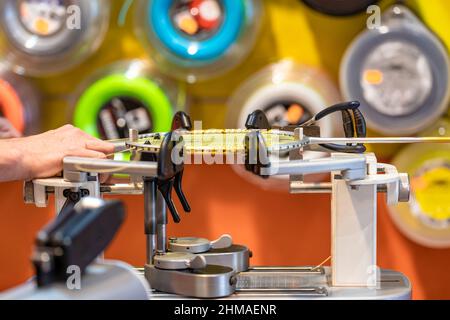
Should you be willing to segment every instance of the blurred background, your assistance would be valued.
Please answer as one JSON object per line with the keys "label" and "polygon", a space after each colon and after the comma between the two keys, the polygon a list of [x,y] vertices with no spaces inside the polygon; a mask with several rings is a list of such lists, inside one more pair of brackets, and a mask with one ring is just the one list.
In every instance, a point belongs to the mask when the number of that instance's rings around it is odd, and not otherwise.
{"label": "blurred background", "polygon": [[[141,133],[168,131],[173,113],[182,109],[206,128],[243,128],[248,113],[262,108],[273,125],[300,124],[328,105],[345,100],[359,100],[372,136],[449,136],[449,87],[450,2],[417,0],[396,1],[346,0],[123,0],[2,0],[0,4],[0,116],[7,118],[23,135],[34,134],[71,123],[102,139],[126,138],[129,127],[138,128]],[[186,167],[184,189],[193,210],[179,224],[169,223],[168,236],[198,236],[213,239],[224,233],[231,234],[235,242],[247,245],[253,252],[252,265],[317,265],[330,255],[330,195],[289,195],[287,179],[259,180],[239,168],[223,165],[195,165]],[[450,299],[450,164],[450,147],[443,145],[389,145],[372,148],[379,160],[394,163],[400,171],[410,173],[413,191],[410,203],[388,208],[380,195],[378,215],[378,266],[403,272],[413,284],[413,299]],[[22,182],[0,184],[0,291],[27,280],[33,273],[30,257],[36,232],[55,215],[51,199],[49,208],[37,208],[23,204]],[[127,220],[105,256],[122,260],[141,267],[145,262],[142,196],[126,196]],[[321,123],[322,136],[340,136],[340,120],[331,118]],[[311,154],[307,157],[317,157],[323,154]]]}

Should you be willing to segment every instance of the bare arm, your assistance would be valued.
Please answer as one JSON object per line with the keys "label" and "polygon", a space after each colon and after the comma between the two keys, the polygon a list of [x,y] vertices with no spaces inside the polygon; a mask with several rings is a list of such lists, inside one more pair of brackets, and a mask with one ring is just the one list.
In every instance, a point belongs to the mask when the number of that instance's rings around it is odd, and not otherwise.
{"label": "bare arm", "polygon": [[4,140],[0,140],[0,182],[20,180],[27,180],[54,176],[62,170],[62,161],[65,156],[75,156],[95,158],[103,158],[114,151],[114,145],[97,139],[70,125],[66,125],[58,129],[49,131],[42,134],[23,138],[16,138]]}

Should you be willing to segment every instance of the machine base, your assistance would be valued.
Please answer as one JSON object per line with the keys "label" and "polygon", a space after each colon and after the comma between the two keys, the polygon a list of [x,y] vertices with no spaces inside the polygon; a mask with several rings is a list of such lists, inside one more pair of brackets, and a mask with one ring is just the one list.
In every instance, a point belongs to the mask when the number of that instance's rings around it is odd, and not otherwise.
{"label": "machine base", "polygon": [[0,294],[0,300],[148,300],[150,288],[145,280],[133,267],[121,261],[104,260],[88,266],[85,273],[81,277],[81,285],[79,289],[69,289],[65,283],[55,283],[42,288],[38,288],[33,278],[27,282],[19,286]]}
{"label": "machine base", "polygon": [[235,290],[235,286],[234,277],[235,273],[232,268],[218,265],[207,265],[206,269],[196,270],[189,269],[183,270],[169,270],[159,269],[152,265],[145,265],[144,271],[145,277],[148,281],[153,289],[168,293],[175,293],[180,296],[200,298],[217,298],[231,295]]}
{"label": "machine base", "polygon": [[[411,285],[408,279],[402,274],[398,272],[389,270],[380,270],[380,280],[376,288],[362,287],[331,287],[331,269],[328,267],[314,269],[310,267],[255,267],[246,272],[242,272],[236,275],[236,292],[223,298],[231,300],[282,300],[305,299],[322,299],[341,300],[345,299],[356,300],[407,300],[411,299]],[[153,290],[150,298],[159,300],[187,299],[183,296],[170,294]]]}

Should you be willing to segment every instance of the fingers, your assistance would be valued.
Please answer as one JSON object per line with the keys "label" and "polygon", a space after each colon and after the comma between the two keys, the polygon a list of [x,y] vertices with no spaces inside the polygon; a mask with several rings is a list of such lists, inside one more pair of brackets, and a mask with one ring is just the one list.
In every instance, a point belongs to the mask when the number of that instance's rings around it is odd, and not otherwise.
{"label": "fingers", "polygon": [[100,152],[106,155],[110,154],[114,152],[114,145],[96,138],[83,131],[82,130],[71,125],[66,125],[56,130],[73,140],[81,142],[81,147],[93,151]]}
{"label": "fingers", "polygon": [[100,140],[96,139],[94,140],[90,140],[86,141],[86,147],[87,149],[95,151],[104,153],[104,154],[108,155],[114,152],[114,146],[113,144]]}
{"label": "fingers", "polygon": [[73,149],[67,151],[65,156],[81,157],[90,158],[95,158],[102,159],[106,158],[106,155],[102,152],[86,149]]}

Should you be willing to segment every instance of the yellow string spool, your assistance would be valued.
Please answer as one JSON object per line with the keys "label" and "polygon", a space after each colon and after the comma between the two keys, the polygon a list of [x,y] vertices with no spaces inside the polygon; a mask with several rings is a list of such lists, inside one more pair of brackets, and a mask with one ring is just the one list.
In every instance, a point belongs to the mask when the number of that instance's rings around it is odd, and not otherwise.
{"label": "yellow string spool", "polygon": [[[423,145],[412,145],[407,147],[395,157],[393,163],[397,168],[399,172],[406,172],[410,175],[411,183],[411,202],[403,203],[389,209],[390,214],[397,227],[410,239],[424,246],[437,248],[450,247],[450,204],[448,200],[450,193],[450,144],[425,144]],[[428,135],[450,136],[450,123],[446,120],[442,120],[429,132],[424,134]]]}

